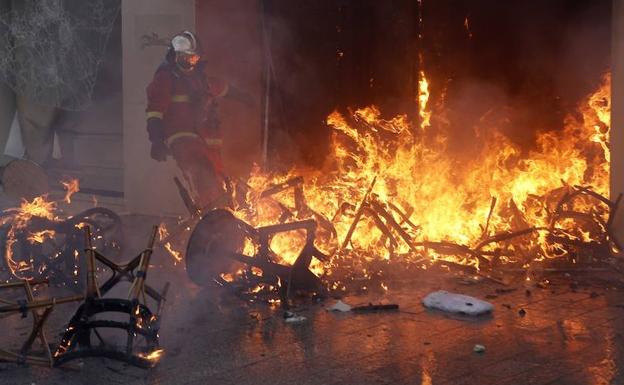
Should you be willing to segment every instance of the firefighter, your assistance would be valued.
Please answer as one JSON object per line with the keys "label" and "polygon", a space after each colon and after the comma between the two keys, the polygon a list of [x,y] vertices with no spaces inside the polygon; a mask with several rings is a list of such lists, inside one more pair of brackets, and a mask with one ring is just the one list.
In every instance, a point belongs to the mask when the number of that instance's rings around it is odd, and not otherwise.
{"label": "firefighter", "polygon": [[218,100],[226,96],[249,105],[253,102],[249,95],[215,78],[209,76],[206,72],[206,61],[202,60],[199,41],[192,32],[185,31],[173,37],[164,61],[158,68],[151,82],[147,88],[147,129],[151,147],[150,155],[152,159],[161,162],[166,160],[169,154],[173,157],[188,183],[198,205],[203,208],[221,196],[225,190],[224,184],[226,179],[221,154],[221,148],[223,143],[217,111]]}

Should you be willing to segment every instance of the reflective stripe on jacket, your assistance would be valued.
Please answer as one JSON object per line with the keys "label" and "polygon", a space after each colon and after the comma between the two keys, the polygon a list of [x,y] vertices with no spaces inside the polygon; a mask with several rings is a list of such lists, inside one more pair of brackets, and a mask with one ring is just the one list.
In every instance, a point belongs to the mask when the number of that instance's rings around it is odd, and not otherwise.
{"label": "reflective stripe on jacket", "polygon": [[194,71],[189,74],[180,73],[174,64],[165,61],[157,70],[153,79],[147,88],[147,103],[146,114],[147,119],[154,118],[163,120],[165,138],[171,138],[175,135],[185,133],[194,133],[200,136],[208,143],[217,143],[223,141],[216,115],[216,103],[217,99],[227,94],[228,88],[227,84],[214,78],[208,77],[205,72],[205,63],[198,65]]}

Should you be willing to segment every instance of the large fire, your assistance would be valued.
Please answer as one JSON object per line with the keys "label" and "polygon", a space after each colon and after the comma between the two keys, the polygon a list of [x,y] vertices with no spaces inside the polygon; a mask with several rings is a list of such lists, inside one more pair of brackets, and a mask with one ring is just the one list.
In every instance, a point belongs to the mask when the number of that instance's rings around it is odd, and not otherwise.
{"label": "large fire", "polygon": [[[389,238],[378,226],[379,220],[371,216],[360,221],[341,253],[359,256],[368,260],[400,259],[406,261],[432,261],[443,259],[478,268],[480,259],[468,254],[440,252],[441,247],[430,247],[431,243],[474,246],[491,235],[534,228],[513,245],[496,245],[500,249],[515,250],[516,261],[502,253],[500,262],[516,262],[525,267],[530,263],[559,255],[557,242],[548,241],[545,229],[550,226],[574,239],[590,241],[594,234],[566,221],[551,223],[555,203],[575,186],[585,186],[604,196],[608,196],[609,184],[610,75],[606,73],[599,88],[580,103],[577,113],[565,117],[564,129],[538,133],[535,149],[525,153],[494,125],[485,123],[475,128],[480,142],[470,153],[470,157],[452,153],[447,146],[451,131],[446,119],[428,109],[429,81],[421,71],[418,92],[419,121],[411,124],[406,114],[383,120],[380,110],[374,106],[358,109],[346,114],[335,111],[328,116],[327,123],[333,130],[331,153],[321,171],[296,167],[286,174],[278,175],[263,173],[256,167],[247,183],[252,188],[247,197],[253,209],[237,211],[238,216],[255,226],[278,223],[285,207],[294,208],[294,197],[286,192],[275,195],[272,199],[262,199],[259,194],[267,187],[302,175],[305,180],[305,198],[310,208],[332,222],[338,237],[320,234],[319,247],[328,252],[336,251],[349,232],[358,204],[364,199],[386,209],[393,217],[383,219],[384,224],[394,220],[401,225],[410,241],[390,246]],[[288,234],[273,238],[271,248],[285,263],[293,263],[303,238]],[[607,213],[593,202],[578,198],[573,204],[575,209],[588,211],[605,222]],[[313,268],[319,275],[329,267],[317,263]],[[365,196],[375,179],[370,196]]]}

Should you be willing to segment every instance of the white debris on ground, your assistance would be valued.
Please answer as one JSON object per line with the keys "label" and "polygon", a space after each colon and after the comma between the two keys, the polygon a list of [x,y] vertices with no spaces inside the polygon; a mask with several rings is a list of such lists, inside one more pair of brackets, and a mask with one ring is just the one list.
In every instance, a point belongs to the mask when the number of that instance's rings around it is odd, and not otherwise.
{"label": "white debris on ground", "polygon": [[466,295],[452,293],[440,290],[429,294],[422,301],[423,305],[428,308],[440,310],[446,312],[475,316],[492,312],[493,306],[491,303]]}
{"label": "white debris on ground", "polygon": [[307,318],[305,317],[289,311],[285,311],[284,316],[285,322],[290,323],[297,323],[304,322]]}
{"label": "white debris on ground", "polygon": [[480,344],[476,344],[475,346],[474,344],[473,351],[476,353],[484,353],[486,351],[486,347],[485,346]]}
{"label": "white debris on ground", "polygon": [[326,310],[330,311],[343,312],[347,312],[351,311],[352,307],[352,306],[349,305],[340,300],[338,300],[335,304],[330,307],[326,308]]}

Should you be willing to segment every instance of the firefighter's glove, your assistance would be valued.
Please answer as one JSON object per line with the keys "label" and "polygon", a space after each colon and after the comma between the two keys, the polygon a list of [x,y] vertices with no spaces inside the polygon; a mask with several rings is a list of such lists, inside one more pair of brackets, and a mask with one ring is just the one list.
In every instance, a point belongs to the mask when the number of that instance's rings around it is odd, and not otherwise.
{"label": "firefighter's glove", "polygon": [[154,142],[156,143],[152,143],[150,154],[151,158],[159,162],[166,161],[168,153],[168,149],[165,143],[163,142]]}
{"label": "firefighter's glove", "polygon": [[150,153],[151,158],[159,162],[166,161],[168,153],[168,149],[165,143],[164,126],[162,120],[157,118],[150,118],[147,122],[147,129],[149,137],[150,142],[152,143]]}

